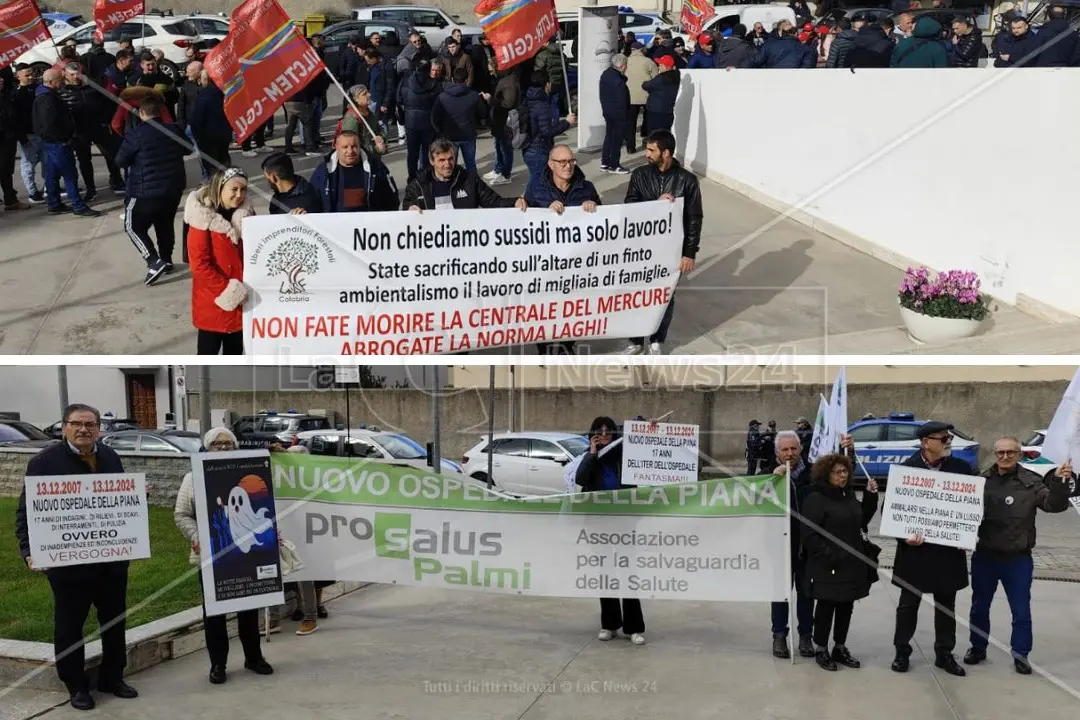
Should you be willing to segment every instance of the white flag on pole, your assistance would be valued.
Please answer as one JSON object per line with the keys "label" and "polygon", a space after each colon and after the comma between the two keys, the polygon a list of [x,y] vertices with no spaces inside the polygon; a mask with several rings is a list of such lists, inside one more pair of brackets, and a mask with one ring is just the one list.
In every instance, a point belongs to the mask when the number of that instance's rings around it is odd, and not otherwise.
{"label": "white flag on pole", "polygon": [[846,367],[841,367],[832,388],[831,399],[829,404],[832,415],[831,429],[832,433],[829,452],[839,452],[840,434],[847,434],[848,426],[846,372]]}
{"label": "white flag on pole", "polygon": [[831,408],[823,395],[819,395],[819,406],[815,420],[812,440],[808,458],[811,463],[815,462],[818,458],[831,452],[830,428],[832,416]]}
{"label": "white flag on pole", "polygon": [[[1079,368],[1070,383],[1058,407],[1048,428],[1041,450],[1042,457],[1059,465],[1067,462],[1071,464],[1074,474],[1080,466],[1080,370]],[[1077,512],[1080,513],[1080,495],[1076,494],[1076,489],[1073,485],[1070,500]]]}

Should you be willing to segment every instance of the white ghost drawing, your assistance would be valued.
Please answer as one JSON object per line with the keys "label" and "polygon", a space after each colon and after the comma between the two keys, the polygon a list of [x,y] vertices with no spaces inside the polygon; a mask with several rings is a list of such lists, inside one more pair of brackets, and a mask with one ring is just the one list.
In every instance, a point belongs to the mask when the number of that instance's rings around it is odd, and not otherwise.
{"label": "white ghost drawing", "polygon": [[247,553],[253,545],[262,544],[255,535],[264,533],[272,527],[272,521],[267,515],[269,511],[265,508],[261,508],[258,513],[254,512],[248,493],[240,487],[234,487],[230,492],[226,508],[228,516],[230,532],[235,544],[243,553]]}

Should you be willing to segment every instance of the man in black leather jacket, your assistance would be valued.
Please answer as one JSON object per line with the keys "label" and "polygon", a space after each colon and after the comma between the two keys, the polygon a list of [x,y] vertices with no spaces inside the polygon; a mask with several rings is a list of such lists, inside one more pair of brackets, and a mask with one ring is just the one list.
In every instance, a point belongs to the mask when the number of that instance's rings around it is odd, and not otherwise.
{"label": "man in black leather jacket", "polygon": [[[646,202],[661,199],[673,201],[680,197],[684,199],[682,257],[679,266],[680,273],[688,273],[694,269],[696,255],[699,249],[703,215],[703,207],[698,179],[692,172],[683,168],[673,156],[676,141],[670,131],[660,130],[651,134],[647,140],[646,153],[647,164],[634,170],[631,176],[625,200],[626,203]],[[649,339],[651,354],[660,354],[674,313],[674,296],[671,297],[659,327]],[[644,351],[645,337],[632,338],[624,353],[634,355]]]}

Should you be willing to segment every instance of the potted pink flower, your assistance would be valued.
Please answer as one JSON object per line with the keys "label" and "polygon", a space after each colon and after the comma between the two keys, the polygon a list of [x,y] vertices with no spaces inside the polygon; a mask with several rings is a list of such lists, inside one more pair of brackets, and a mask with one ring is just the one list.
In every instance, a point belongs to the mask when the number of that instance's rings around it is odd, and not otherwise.
{"label": "potted pink flower", "polygon": [[976,273],[969,271],[951,270],[935,274],[926,267],[913,268],[909,267],[898,289],[900,312],[908,331],[909,337],[918,344],[947,342],[972,336],[977,332],[981,323],[991,312],[986,296],[980,292],[980,281]]}

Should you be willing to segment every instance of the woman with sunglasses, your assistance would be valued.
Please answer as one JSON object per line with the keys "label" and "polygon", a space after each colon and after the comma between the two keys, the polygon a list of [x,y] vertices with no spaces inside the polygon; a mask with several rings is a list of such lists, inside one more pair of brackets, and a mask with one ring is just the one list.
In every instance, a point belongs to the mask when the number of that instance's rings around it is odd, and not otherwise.
{"label": "woman with sunglasses", "polygon": [[[802,505],[804,525],[801,532],[803,546],[806,553],[806,575],[809,580],[811,595],[815,602],[813,640],[816,649],[815,660],[822,669],[836,672],[838,665],[858,669],[861,664],[847,649],[846,641],[855,601],[869,596],[871,584],[870,571],[864,557],[863,534],[878,507],[877,484],[870,480],[860,502],[851,486],[852,460],[847,455],[829,454],[818,459],[812,466],[811,475],[812,481]],[[850,453],[850,436],[846,436],[843,444]],[[831,653],[828,648],[830,632],[834,643]]]}
{"label": "woman with sunglasses", "polygon": [[[226,668],[229,651],[229,639],[226,615],[206,616],[205,603],[203,607],[205,641],[211,664],[209,679],[211,684],[221,684],[227,681]],[[179,489],[174,511],[174,519],[177,527],[191,545],[190,563],[196,567],[200,565],[201,551],[196,513],[192,474],[188,472],[184,477]],[[244,667],[257,674],[268,675],[273,673],[273,668],[264,658],[261,651],[259,631],[259,610],[253,609],[236,613],[238,631],[245,658]],[[227,428],[219,427],[209,430],[204,437],[204,448],[209,452],[221,452],[238,450],[237,437]],[[197,573],[202,587],[201,568]]]}
{"label": "woman with sunglasses", "polygon": [[[935,666],[957,677],[967,675],[953,654],[956,640],[955,605],[957,592],[968,586],[967,556],[963,549],[941,545],[925,543],[921,534],[897,540],[892,583],[900,588],[894,636],[896,655],[890,669],[901,674],[909,669],[912,650],[910,642],[915,632],[923,593],[931,593],[934,600]],[[948,454],[952,439],[953,424],[931,421],[923,424],[915,431],[920,443],[920,450],[905,461],[904,466],[972,476],[977,472],[963,460]]]}
{"label": "woman with sunglasses", "polygon": [[[577,483],[586,492],[621,489],[622,450],[621,444],[613,447],[607,452],[603,452],[604,448],[614,443],[621,436],[617,424],[609,417],[600,416],[593,420],[589,432],[589,449],[579,464],[576,477]],[[601,628],[597,637],[602,641],[608,641],[615,637],[621,629],[634,645],[645,645],[643,615],[640,600],[636,598],[601,598]]]}

